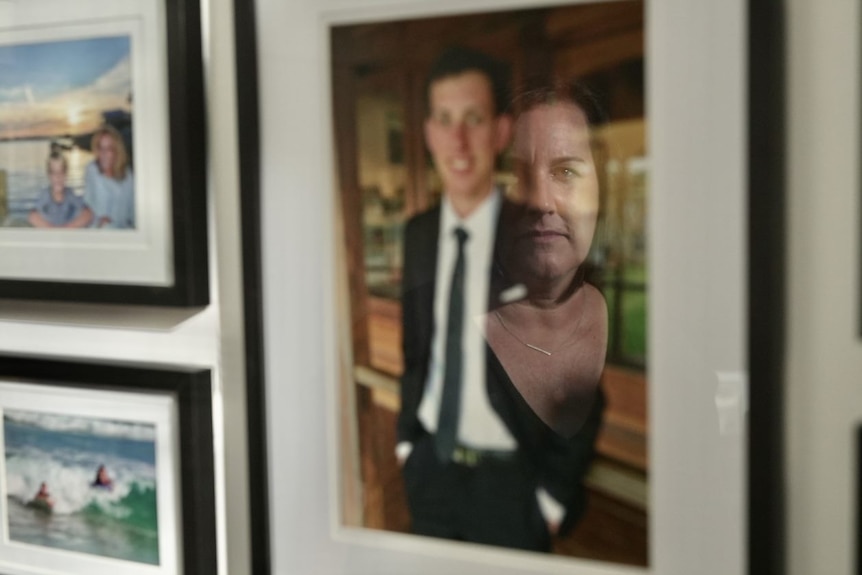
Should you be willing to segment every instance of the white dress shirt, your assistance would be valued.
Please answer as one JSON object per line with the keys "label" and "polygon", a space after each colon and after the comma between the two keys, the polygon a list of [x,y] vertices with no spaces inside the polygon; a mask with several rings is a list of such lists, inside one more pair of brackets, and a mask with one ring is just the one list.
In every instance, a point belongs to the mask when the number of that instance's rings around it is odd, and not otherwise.
{"label": "white dress shirt", "polygon": [[517,448],[516,441],[491,406],[486,389],[486,360],[484,326],[496,230],[501,200],[500,193],[495,190],[465,219],[459,218],[445,194],[441,207],[434,303],[434,329],[428,377],[417,416],[430,433],[436,432],[443,381],[450,286],[457,253],[457,239],[453,231],[459,226],[469,234],[464,247],[465,267],[465,320],[463,324],[462,343],[463,347],[462,378],[458,440],[460,444],[477,449],[512,450]]}
{"label": "white dress shirt", "polygon": [[[457,239],[453,230],[461,226],[469,235],[464,247],[465,267],[465,320],[463,324],[462,345],[464,350],[458,441],[462,445],[477,449],[498,450],[517,450],[517,442],[491,405],[487,394],[486,379],[485,323],[487,314],[489,285],[498,217],[501,203],[501,193],[495,189],[484,202],[464,220],[455,213],[445,193],[441,206],[434,302],[434,329],[428,377],[418,412],[418,417],[427,431],[434,433],[437,428],[442,390],[450,285],[457,255]],[[560,522],[566,510],[543,488],[538,486],[535,493],[544,519],[554,522]],[[403,462],[412,450],[412,443],[402,442],[396,446],[396,454]]]}

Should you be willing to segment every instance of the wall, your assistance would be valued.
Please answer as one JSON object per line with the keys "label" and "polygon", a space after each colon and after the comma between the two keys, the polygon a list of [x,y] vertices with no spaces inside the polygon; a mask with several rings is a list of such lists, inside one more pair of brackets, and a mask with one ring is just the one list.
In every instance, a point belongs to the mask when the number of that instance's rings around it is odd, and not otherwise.
{"label": "wall", "polygon": [[217,528],[220,574],[249,572],[246,452],[239,218],[233,37],[233,0],[203,0],[210,164],[209,168],[211,304],[204,309],[186,310],[124,306],[84,305],[0,300],[0,352],[32,356],[139,362],[213,368],[213,386],[217,513]]}
{"label": "wall", "polygon": [[[850,574],[854,570],[856,477],[854,425],[862,420],[862,338],[859,334],[860,252],[860,101],[860,7],[853,1],[788,0],[788,68],[789,276],[787,413],[789,573],[793,575]],[[30,355],[144,361],[215,368],[217,484],[220,503],[219,550],[223,573],[243,574],[248,571],[243,378],[239,276],[238,208],[233,77],[232,1],[212,0],[207,4],[209,117],[210,127],[213,271],[213,305],[193,313],[171,310],[0,301],[0,351]],[[274,532],[283,533],[287,526],[276,520]]]}
{"label": "wall", "polygon": [[856,459],[855,426],[862,421],[862,337],[860,333],[860,239],[862,186],[859,179],[862,96],[860,92],[860,4],[851,0],[819,2],[812,0],[788,1],[788,117],[789,280],[787,397],[788,521],[789,528],[788,561],[790,575],[854,574],[857,540],[855,487],[859,470]]}

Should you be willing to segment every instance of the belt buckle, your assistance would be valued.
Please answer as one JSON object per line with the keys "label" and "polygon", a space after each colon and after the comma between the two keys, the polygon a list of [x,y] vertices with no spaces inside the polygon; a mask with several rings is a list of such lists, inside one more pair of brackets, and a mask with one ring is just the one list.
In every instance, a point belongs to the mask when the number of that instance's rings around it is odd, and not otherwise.
{"label": "belt buckle", "polygon": [[473,467],[477,466],[480,460],[480,453],[476,450],[458,445],[453,452],[453,461],[459,464],[469,467]]}

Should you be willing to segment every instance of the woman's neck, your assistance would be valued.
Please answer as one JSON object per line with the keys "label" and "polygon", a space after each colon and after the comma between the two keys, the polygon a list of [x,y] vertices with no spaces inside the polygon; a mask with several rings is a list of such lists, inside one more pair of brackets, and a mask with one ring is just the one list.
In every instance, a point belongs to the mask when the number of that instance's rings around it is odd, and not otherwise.
{"label": "woman's neck", "polygon": [[582,288],[582,282],[571,282],[565,291],[561,293],[531,293],[524,299],[503,307],[499,310],[509,322],[519,326],[523,329],[539,329],[552,331],[561,326],[570,325],[572,314],[579,306],[583,305],[584,290]]}
{"label": "woman's neck", "polygon": [[564,276],[550,280],[543,278],[534,278],[522,279],[520,283],[524,284],[527,289],[527,296],[524,302],[533,308],[551,310],[563,306],[573,298],[583,284],[583,274],[580,268]]}

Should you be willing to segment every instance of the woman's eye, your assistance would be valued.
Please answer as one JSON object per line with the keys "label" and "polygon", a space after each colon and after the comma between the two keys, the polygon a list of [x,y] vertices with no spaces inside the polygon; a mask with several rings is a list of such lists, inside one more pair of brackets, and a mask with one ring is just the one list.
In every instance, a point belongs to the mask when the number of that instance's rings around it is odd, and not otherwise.
{"label": "woman's eye", "polygon": [[577,171],[573,168],[565,166],[554,168],[551,172],[552,177],[557,180],[566,181],[573,179],[578,176]]}

